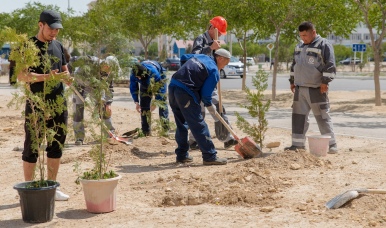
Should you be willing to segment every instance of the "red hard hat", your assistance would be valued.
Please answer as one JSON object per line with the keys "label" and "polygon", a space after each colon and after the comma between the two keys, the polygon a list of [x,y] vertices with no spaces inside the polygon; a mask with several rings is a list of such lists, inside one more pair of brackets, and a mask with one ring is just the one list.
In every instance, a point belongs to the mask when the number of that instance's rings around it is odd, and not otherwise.
{"label": "red hard hat", "polygon": [[214,27],[218,29],[219,32],[223,35],[227,34],[226,33],[227,26],[227,22],[224,18],[220,16],[217,16],[213,18],[210,21],[210,22]]}

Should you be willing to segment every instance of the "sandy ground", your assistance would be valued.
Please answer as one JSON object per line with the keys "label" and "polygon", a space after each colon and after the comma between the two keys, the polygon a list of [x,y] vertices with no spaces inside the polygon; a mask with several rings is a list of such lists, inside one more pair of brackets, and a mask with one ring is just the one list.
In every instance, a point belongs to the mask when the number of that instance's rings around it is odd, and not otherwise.
{"label": "sandy ground", "polygon": [[[228,158],[229,163],[224,166],[203,166],[200,151],[190,151],[195,161],[188,165],[176,164],[174,151],[176,144],[173,138],[163,138],[156,136],[135,139],[132,145],[119,144],[106,146],[105,150],[112,153],[112,169],[123,176],[118,185],[117,210],[113,212],[104,214],[92,214],[86,211],[82,187],[75,184],[76,174],[73,170],[74,163],[80,162],[82,168],[87,169],[92,165],[88,156],[91,145],[75,146],[73,135],[69,134],[58,177],[62,191],[70,195],[70,200],[63,202],[56,202],[54,218],[51,222],[40,224],[27,224],[22,221],[18,194],[12,187],[23,180],[21,153],[17,148],[23,145],[24,136],[22,111],[6,107],[11,98],[11,94],[1,96],[0,109],[0,164],[2,168],[0,174],[0,227],[386,227],[386,195],[378,194],[362,194],[341,208],[333,210],[326,209],[325,203],[333,197],[349,189],[362,188],[386,189],[385,157],[386,143],[385,139],[359,138],[350,135],[338,136],[339,154],[316,157],[308,151],[286,152],[282,149],[290,144],[290,129],[269,128],[266,134],[266,142],[280,142],[280,146],[272,149],[263,148],[264,157],[244,160],[233,149],[225,150],[222,143],[214,139],[219,156]],[[368,91],[360,91],[353,93],[341,91],[330,93],[332,112],[348,110],[366,115],[386,115],[386,96],[383,92],[383,106],[375,107],[371,101],[374,92]],[[140,119],[134,108],[113,106],[114,122],[119,134],[140,126]],[[291,103],[292,95],[287,92],[281,92],[278,101],[273,101],[271,106],[276,108],[287,107]],[[235,104],[245,101],[241,94],[225,91],[224,104]],[[117,88],[118,92],[129,95],[128,88]],[[0,89],[9,88],[3,77]],[[233,125],[241,138],[246,135]],[[213,127],[213,121],[208,119],[208,124]]]}

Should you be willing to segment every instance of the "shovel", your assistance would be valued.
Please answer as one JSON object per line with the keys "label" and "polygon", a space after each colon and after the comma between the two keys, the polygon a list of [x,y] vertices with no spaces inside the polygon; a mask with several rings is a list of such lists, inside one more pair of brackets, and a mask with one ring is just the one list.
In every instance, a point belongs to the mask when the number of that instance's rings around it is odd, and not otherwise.
{"label": "shovel", "polygon": [[362,188],[358,189],[355,189],[349,190],[343,193],[336,196],[326,203],[325,206],[329,209],[336,209],[340,207],[349,201],[358,197],[360,193],[361,194],[367,193],[376,194],[386,194],[386,190],[384,189],[367,189]]}
{"label": "shovel", "polygon": [[[215,132],[216,136],[220,141],[224,141],[228,138],[229,132],[227,129],[221,122],[217,121],[216,123],[215,121]],[[217,86],[219,106],[219,114],[221,115],[226,122],[228,125],[229,123],[229,122],[227,118],[224,118],[225,117],[224,115],[225,113],[223,109],[221,91],[221,80],[219,80]],[[218,30],[219,29],[215,28],[215,35],[214,42],[217,42],[218,38]]]}
{"label": "shovel", "polygon": [[[128,138],[117,136],[112,132],[109,129],[108,132],[109,136],[117,141],[124,143],[129,145],[133,143],[132,142],[128,140],[130,139]],[[78,90],[71,85],[70,87],[73,91],[79,98],[84,104],[86,102],[82,95],[80,94]]]}
{"label": "shovel", "polygon": [[[225,125],[221,122],[220,121],[216,121],[215,124],[215,130],[216,136],[220,141],[224,141],[228,138],[229,132]],[[224,118],[224,112],[222,104],[221,91],[221,86],[220,81],[218,81],[217,88],[218,92],[219,106],[219,113],[226,123],[229,125],[229,121],[228,120]]]}
{"label": "shovel", "polygon": [[138,133],[139,129],[140,128],[136,128],[133,130],[131,130],[122,134],[122,136],[126,137],[130,137],[137,133]]}
{"label": "shovel", "polygon": [[238,143],[235,147],[236,152],[245,159],[253,158],[258,157],[262,154],[261,148],[249,137],[245,137],[241,139],[239,138],[233,130],[225,121],[217,111],[215,114],[216,116],[222,123],[233,136],[238,142]]}

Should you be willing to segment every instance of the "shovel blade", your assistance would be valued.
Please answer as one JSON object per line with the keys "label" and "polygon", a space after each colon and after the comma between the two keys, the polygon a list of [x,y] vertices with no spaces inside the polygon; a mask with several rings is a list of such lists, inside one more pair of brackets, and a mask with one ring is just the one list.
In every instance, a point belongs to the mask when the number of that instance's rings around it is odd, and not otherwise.
{"label": "shovel blade", "polygon": [[139,128],[135,128],[134,130],[129,131],[122,134],[123,136],[130,137],[137,133],[139,130]]}
{"label": "shovel blade", "polygon": [[326,203],[325,206],[329,209],[336,209],[340,207],[349,201],[359,196],[359,195],[358,191],[352,190],[350,190],[336,196]]}
{"label": "shovel blade", "polygon": [[128,138],[117,136],[113,133],[110,131],[108,131],[109,136],[119,142],[124,143],[128,145],[132,144],[132,143],[129,138]]}
{"label": "shovel blade", "polygon": [[240,143],[235,146],[235,150],[245,159],[253,158],[261,156],[262,152],[260,147],[254,142],[252,138],[248,137],[245,137],[241,139],[241,145]]}

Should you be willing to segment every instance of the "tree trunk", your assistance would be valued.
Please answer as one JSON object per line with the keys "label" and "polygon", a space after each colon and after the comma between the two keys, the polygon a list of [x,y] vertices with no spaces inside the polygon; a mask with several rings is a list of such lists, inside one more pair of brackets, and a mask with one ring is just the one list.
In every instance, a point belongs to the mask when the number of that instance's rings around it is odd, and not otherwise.
{"label": "tree trunk", "polygon": [[274,47],[275,49],[273,71],[272,78],[273,76],[272,85],[272,100],[275,100],[276,98],[276,89],[277,73],[277,69],[279,58],[279,45],[280,29],[277,29],[276,32],[275,46]]}
{"label": "tree trunk", "polygon": [[381,58],[380,51],[375,47],[373,48],[374,54],[374,74],[375,98],[375,106],[381,106],[382,104],[381,94],[380,81],[380,62]]}
{"label": "tree trunk", "polygon": [[244,32],[243,37],[243,60],[244,66],[243,71],[242,86],[242,90],[244,91],[246,87],[246,66],[247,68],[246,61],[246,57],[247,53],[246,46],[246,32]]}

